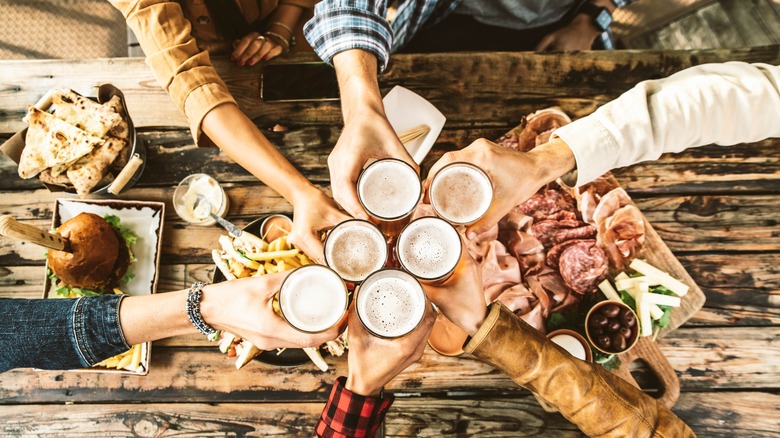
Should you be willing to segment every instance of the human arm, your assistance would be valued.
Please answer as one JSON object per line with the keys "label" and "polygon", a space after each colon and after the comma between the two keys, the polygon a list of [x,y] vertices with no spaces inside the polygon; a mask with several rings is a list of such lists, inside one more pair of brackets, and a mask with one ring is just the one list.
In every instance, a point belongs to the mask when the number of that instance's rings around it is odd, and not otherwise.
{"label": "human arm", "polygon": [[780,137],[780,66],[734,62],[719,64],[705,64],[689,68],[663,79],[642,82],[616,99],[604,105],[592,114],[556,130],[553,135],[564,141],[574,154],[577,172],[576,181],[566,181],[578,186],[591,181],[612,169],[659,158],[663,153],[676,152],[708,144],[731,145],[743,142],[752,142],[771,137]]}
{"label": "human arm", "polygon": [[345,124],[339,140],[328,158],[328,164],[334,199],[352,216],[364,219],[368,218],[357,197],[356,183],[361,170],[370,159],[396,158],[407,162],[419,172],[419,168],[400,141],[386,118],[376,75],[377,59],[372,53],[363,50],[355,49],[339,53],[333,59],[340,87],[342,110]]}
{"label": "human arm", "polygon": [[[142,296],[105,295],[84,297],[76,299],[0,299],[0,372],[13,368],[32,367],[47,369],[67,369],[90,366],[128,350],[132,345],[170,337],[198,332],[188,319],[186,311],[187,290]],[[203,287],[200,309],[203,320],[215,329],[228,331],[249,340],[260,349],[313,346],[337,338],[340,326],[316,335],[304,334],[293,329],[273,310],[272,301],[288,272],[209,285]]]}
{"label": "human arm", "polygon": [[516,383],[534,392],[588,435],[597,437],[658,436],[690,437],[694,435],[685,423],[653,398],[607,371],[601,366],[576,359],[527,324],[498,302],[485,307],[479,268],[466,252],[462,257],[454,275],[440,286],[424,285],[428,296],[450,320],[467,332],[470,337],[464,346],[464,351],[502,370]]}
{"label": "human arm", "polygon": [[147,57],[147,61],[159,82],[185,114],[196,142],[204,142],[206,136],[237,162],[288,200],[296,210],[292,241],[312,258],[321,259],[322,248],[318,232],[334,225],[346,217],[329,198],[322,193],[295,169],[262,134],[248,117],[240,110],[210,62],[207,52],[199,50],[190,33],[190,25],[176,1],[139,1],[112,0],[113,4],[125,15],[128,25],[134,30]]}
{"label": "human arm", "polygon": [[[536,51],[563,51],[590,50],[594,42],[604,31],[595,24],[591,16],[583,12],[578,12],[566,25],[548,34],[537,44]],[[616,8],[616,2],[612,0],[586,0],[594,6],[606,8],[611,14]],[[632,1],[623,0],[618,2],[622,7],[632,2]]]}
{"label": "human arm", "polygon": [[368,160],[392,157],[400,159],[419,169],[393,130],[386,117],[378,84],[377,73],[385,69],[389,58],[393,36],[391,27],[385,18],[387,11],[386,0],[326,0],[316,4],[314,17],[306,24],[304,29],[307,40],[323,61],[334,64],[338,78],[344,122],[344,129],[328,160],[334,199],[353,217],[368,219],[357,198],[356,182],[360,172]]}
{"label": "human arm", "polygon": [[315,429],[318,436],[327,438],[366,437],[373,437],[393,401],[393,396],[389,394],[381,395],[381,389],[407,367],[419,360],[422,355],[435,318],[432,307],[428,306],[424,319],[412,332],[400,338],[392,339],[383,339],[373,336],[363,327],[356,314],[353,306],[350,310],[348,319],[349,331],[348,336],[349,350],[348,359],[349,369],[347,378],[339,377],[334,385],[329,398]]}

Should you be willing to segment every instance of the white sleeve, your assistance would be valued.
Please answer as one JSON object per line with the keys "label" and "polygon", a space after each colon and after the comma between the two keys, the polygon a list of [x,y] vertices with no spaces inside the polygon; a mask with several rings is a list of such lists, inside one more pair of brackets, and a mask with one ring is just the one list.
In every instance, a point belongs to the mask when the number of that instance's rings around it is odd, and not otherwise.
{"label": "white sleeve", "polygon": [[573,151],[577,165],[577,186],[587,183],[612,169],[631,165],[643,161],[656,159],[666,152],[679,152],[688,148],[711,144],[730,145],[745,142],[753,142],[772,137],[780,137],[780,66],[734,62],[719,64],[706,64],[689,68],[664,79],[644,81],[590,115],[556,130],[554,134],[566,142]]}

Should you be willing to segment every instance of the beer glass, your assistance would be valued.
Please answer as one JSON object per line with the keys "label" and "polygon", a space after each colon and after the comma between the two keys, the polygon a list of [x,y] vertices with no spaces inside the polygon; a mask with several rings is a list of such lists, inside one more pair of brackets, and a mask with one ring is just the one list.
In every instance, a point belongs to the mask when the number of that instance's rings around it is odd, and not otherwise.
{"label": "beer glass", "polygon": [[388,158],[374,162],[362,171],[357,182],[357,192],[359,201],[372,220],[387,237],[397,236],[401,229],[409,222],[411,215],[422,197],[422,188],[419,176],[412,166],[403,161],[396,159]]}
{"label": "beer glass", "polygon": [[374,225],[367,221],[356,219],[350,219],[340,223],[330,230],[324,243],[324,251],[325,263],[346,281],[358,283],[364,280],[370,274],[384,267],[387,262],[388,254],[387,242],[381,231]]}
{"label": "beer glass", "polygon": [[344,282],[335,271],[325,266],[319,265],[306,265],[296,269],[285,278],[278,293],[279,310],[282,316],[289,325],[302,332],[309,333],[318,333],[323,332],[335,326],[344,318],[348,305],[348,291]]}
{"label": "beer glass", "polygon": [[368,276],[358,288],[356,298],[355,308],[358,318],[366,329],[373,335],[382,338],[396,338],[404,336],[414,330],[423,319],[428,305],[427,298],[419,281],[407,272],[396,269],[383,269]]}
{"label": "beer glass", "polygon": [[418,278],[421,282],[435,284],[445,281],[454,271],[460,259],[462,244],[460,236],[455,228],[449,222],[437,217],[421,217],[409,223],[401,232],[396,243],[396,255],[402,268]]}
{"label": "beer glass", "polygon": [[470,225],[482,218],[489,208],[493,199],[493,187],[490,178],[482,169],[469,163],[461,162],[454,162],[443,167],[432,179],[429,191],[429,195],[432,207],[438,216],[455,225]]}

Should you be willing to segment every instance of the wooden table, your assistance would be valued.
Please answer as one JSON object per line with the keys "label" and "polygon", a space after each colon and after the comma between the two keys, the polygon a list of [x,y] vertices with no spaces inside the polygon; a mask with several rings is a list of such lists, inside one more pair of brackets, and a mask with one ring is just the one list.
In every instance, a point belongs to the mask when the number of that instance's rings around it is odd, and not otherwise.
{"label": "wooden table", "polygon": [[[614,172],[617,177],[708,297],[704,308],[686,325],[668,334],[660,346],[680,377],[682,394],[674,410],[701,436],[780,436],[780,139],[725,148],[708,146]],[[0,375],[0,426],[3,434],[147,436],[170,434],[204,435],[309,436],[335,376],[346,374],[346,360],[329,358],[332,370],[323,374],[310,365],[284,369],[253,363],[239,370],[201,336],[187,336],[154,343],[150,375],[142,377],[79,373],[14,370]],[[523,114],[556,104],[574,117],[582,117],[643,79],[663,77],[693,64],[737,60],[780,64],[780,47],[758,49],[681,52],[613,52],[545,55],[499,53],[396,56],[380,83],[384,93],[397,83],[424,95],[446,114],[448,122],[425,168],[444,152],[462,147],[479,137],[495,138],[517,124]],[[290,212],[290,205],[216,149],[195,149],[183,118],[140,59],[105,59],[82,61],[0,61],[0,136],[3,140],[21,127],[25,108],[53,86],[69,86],[86,93],[98,82],[110,81],[125,92],[131,114],[148,149],[149,162],[140,183],[121,197],[170,202],[174,186],[189,173],[205,171],[223,183],[231,199],[230,219],[241,225],[266,212]],[[531,396],[498,371],[471,358],[446,358],[427,350],[422,360],[393,381],[389,388],[399,395],[385,423],[387,436],[496,435],[579,436],[578,430],[559,415],[544,413]],[[258,69],[239,69],[219,60],[217,65],[242,107],[305,175],[324,188],[328,186],[326,158],[341,131],[338,103],[262,103],[258,97]],[[169,208],[165,223],[160,291],[176,290],[211,277],[210,251],[222,230],[186,225]],[[40,298],[43,281],[43,260],[40,248],[3,240],[0,244],[0,297]],[[48,227],[55,197],[35,182],[18,179],[13,163],[0,159],[0,210],[33,225]],[[266,131],[277,123],[291,128],[284,133]]]}

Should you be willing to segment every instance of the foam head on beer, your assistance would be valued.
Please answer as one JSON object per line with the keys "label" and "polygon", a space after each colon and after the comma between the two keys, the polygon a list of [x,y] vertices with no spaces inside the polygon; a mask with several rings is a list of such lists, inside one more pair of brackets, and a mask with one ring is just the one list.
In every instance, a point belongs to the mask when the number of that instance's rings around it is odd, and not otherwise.
{"label": "foam head on beer", "polygon": [[414,169],[404,162],[396,159],[383,159],[373,163],[362,172],[358,181],[358,198],[368,213],[379,219],[392,219],[401,218],[411,213],[420,200],[422,193],[421,183],[418,175]]}
{"label": "foam head on beer", "polygon": [[437,217],[422,217],[411,222],[402,230],[397,242],[397,256],[403,268],[418,278],[425,280],[435,280],[445,277],[453,271],[461,257],[461,242],[459,234],[451,224]]}
{"label": "foam head on beer", "polygon": [[330,231],[325,242],[325,260],[328,266],[334,270],[345,280],[355,282],[363,281],[369,274],[380,269],[385,265],[388,253],[386,241],[381,231],[372,224],[366,221],[352,219],[340,223]]}
{"label": "foam head on beer", "polygon": [[421,285],[415,278],[406,272],[394,269],[385,269],[371,274],[360,286],[357,293],[356,311],[361,322],[367,330],[377,336],[387,338],[395,338],[405,335],[414,330],[423,318],[425,314],[427,304],[425,295]]}
{"label": "foam head on beer", "polygon": [[306,265],[295,270],[284,280],[279,295],[279,306],[284,319],[293,327],[303,332],[316,333],[324,331],[336,325],[341,319],[346,311],[348,302],[348,292],[344,283],[337,273],[327,267],[319,265]]}
{"label": "foam head on beer", "polygon": [[438,215],[449,222],[456,224],[471,224],[480,219],[487,211],[491,204],[493,196],[493,188],[489,177],[479,168],[467,163],[451,163],[439,171],[433,178],[430,189],[431,204]]}

